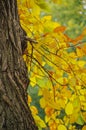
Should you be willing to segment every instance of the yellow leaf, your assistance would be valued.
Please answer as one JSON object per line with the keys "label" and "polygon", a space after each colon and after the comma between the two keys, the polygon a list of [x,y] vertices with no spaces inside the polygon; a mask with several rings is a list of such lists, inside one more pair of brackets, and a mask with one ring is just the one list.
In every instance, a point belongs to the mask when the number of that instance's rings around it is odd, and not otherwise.
{"label": "yellow leaf", "polygon": [[50,130],[57,130],[57,125],[59,124],[55,123],[57,122],[51,119],[49,122],[49,124]]}
{"label": "yellow leaf", "polygon": [[85,53],[86,55],[86,42],[81,49],[82,49],[83,53]]}
{"label": "yellow leaf", "polygon": [[30,108],[33,115],[39,114],[38,113],[38,111],[36,107],[35,106],[31,106]]}
{"label": "yellow leaf", "polygon": [[84,66],[86,63],[86,61],[78,61],[77,63],[79,67],[84,67]]}
{"label": "yellow leaf", "polygon": [[34,87],[36,83],[36,79],[35,76],[30,78],[31,82],[30,83],[32,87]]}
{"label": "yellow leaf", "polygon": [[28,104],[32,102],[31,96],[29,94],[28,97]]}
{"label": "yellow leaf", "polygon": [[86,125],[84,125],[82,129],[82,130],[86,130]]}
{"label": "yellow leaf", "polygon": [[45,121],[46,123],[49,122],[50,119],[51,118],[45,115]]}
{"label": "yellow leaf", "polygon": [[35,114],[34,118],[36,122],[36,124],[42,128],[45,128],[46,126],[45,122],[38,116],[36,115]]}
{"label": "yellow leaf", "polygon": [[49,101],[51,98],[50,91],[48,89],[44,88],[43,91],[43,95],[46,101]]}
{"label": "yellow leaf", "polygon": [[71,124],[77,121],[78,117],[78,113],[76,112],[74,112],[70,117],[70,122]]}
{"label": "yellow leaf", "polygon": [[73,112],[73,104],[70,102],[66,105],[65,110],[65,111],[67,115],[71,115]]}
{"label": "yellow leaf", "polygon": [[79,97],[76,97],[73,102],[74,113],[75,112],[79,112],[80,110],[80,101]]}
{"label": "yellow leaf", "polygon": [[82,57],[84,55],[83,51],[85,50],[86,53],[86,47],[84,45],[82,48],[78,48],[80,47],[76,48],[76,52],[78,57]]}
{"label": "yellow leaf", "polygon": [[73,78],[69,79],[69,83],[71,87],[75,87],[76,85],[76,81],[75,77],[71,77]]}
{"label": "yellow leaf", "polygon": [[37,16],[38,15],[40,15],[40,7],[35,4],[33,10],[33,14]]}
{"label": "yellow leaf", "polygon": [[26,55],[23,55],[24,62],[25,61],[26,61],[27,58]]}
{"label": "yellow leaf", "polygon": [[44,108],[46,104],[45,101],[45,99],[43,98],[40,99],[40,104],[42,108]]}
{"label": "yellow leaf", "polygon": [[26,0],[28,1],[25,0],[26,6],[26,7],[31,8],[33,8],[35,4],[35,1],[33,0]]}
{"label": "yellow leaf", "polygon": [[83,115],[84,122],[86,122],[86,112],[82,112],[82,117]]}
{"label": "yellow leaf", "polygon": [[44,16],[43,19],[45,20],[49,20],[50,21],[52,17],[51,15],[47,15],[49,16]]}
{"label": "yellow leaf", "polygon": [[71,91],[69,90],[68,89],[66,86],[62,89],[62,95],[63,93],[64,97],[70,98],[71,96]]}
{"label": "yellow leaf", "polygon": [[42,89],[39,89],[38,96],[41,96],[42,94]]}
{"label": "yellow leaf", "polygon": [[58,128],[58,130],[67,130],[67,128],[63,125],[59,125]]}

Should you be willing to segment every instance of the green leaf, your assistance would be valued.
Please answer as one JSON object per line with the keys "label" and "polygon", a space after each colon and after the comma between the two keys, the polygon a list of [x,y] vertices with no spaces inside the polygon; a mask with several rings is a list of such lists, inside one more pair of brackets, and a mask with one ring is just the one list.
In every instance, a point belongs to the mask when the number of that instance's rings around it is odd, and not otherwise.
{"label": "green leaf", "polygon": [[83,118],[81,114],[80,113],[76,122],[77,124],[82,125],[84,124],[84,122]]}

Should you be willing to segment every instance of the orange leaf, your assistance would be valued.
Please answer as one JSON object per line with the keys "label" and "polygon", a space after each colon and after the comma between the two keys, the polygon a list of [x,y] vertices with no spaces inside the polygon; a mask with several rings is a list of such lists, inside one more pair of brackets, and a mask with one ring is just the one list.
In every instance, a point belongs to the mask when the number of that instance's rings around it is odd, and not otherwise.
{"label": "orange leaf", "polygon": [[82,48],[81,46],[82,51],[86,54],[86,44],[84,45],[83,46]]}
{"label": "orange leaf", "polygon": [[[83,39],[84,35],[83,32],[82,34],[75,38],[72,42],[74,44],[78,44],[76,43]],[[80,43],[81,43],[81,42],[80,41]]]}
{"label": "orange leaf", "polygon": [[82,33],[82,34],[75,38],[72,42],[75,44],[77,44],[77,42],[83,43],[81,42],[80,42],[86,34],[86,29],[85,27]]}
{"label": "orange leaf", "polygon": [[74,40],[72,39],[69,37],[68,36],[68,35],[64,34],[65,38],[66,38],[65,42],[72,42]]}
{"label": "orange leaf", "polygon": [[74,44],[77,44],[78,42],[81,43],[83,42],[79,42],[83,39],[84,35],[83,33],[74,39],[72,39],[65,34],[64,34],[66,38],[65,42],[70,42]]}
{"label": "orange leaf", "polygon": [[66,28],[65,26],[59,26],[61,27],[56,27],[54,30],[55,33],[62,32],[63,32],[67,29]]}

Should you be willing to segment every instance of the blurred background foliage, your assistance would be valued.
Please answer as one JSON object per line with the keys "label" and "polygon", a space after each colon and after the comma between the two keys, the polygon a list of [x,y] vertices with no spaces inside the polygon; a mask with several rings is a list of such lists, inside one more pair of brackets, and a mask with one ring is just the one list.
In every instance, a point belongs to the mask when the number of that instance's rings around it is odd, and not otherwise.
{"label": "blurred background foliage", "polygon": [[68,0],[37,0],[37,4],[43,9],[41,13],[41,17],[45,15],[50,15],[52,16],[52,20],[58,22],[67,27],[66,32],[71,38],[75,38],[77,36],[82,33],[82,31],[86,26],[86,0],[70,0],[72,1]]}

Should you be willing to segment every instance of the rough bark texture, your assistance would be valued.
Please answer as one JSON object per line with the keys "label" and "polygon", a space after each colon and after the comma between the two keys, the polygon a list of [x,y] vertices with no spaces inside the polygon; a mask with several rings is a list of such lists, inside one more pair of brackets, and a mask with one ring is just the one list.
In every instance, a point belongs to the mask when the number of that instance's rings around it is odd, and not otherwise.
{"label": "rough bark texture", "polygon": [[22,49],[21,44],[24,42],[23,39],[24,34],[22,29],[19,23],[19,21],[17,9],[17,5],[16,0],[0,0],[0,130],[36,130],[38,129],[35,124],[32,116],[27,104],[26,88],[27,88],[29,82],[28,80],[27,73],[27,69],[24,62],[22,58]]}

